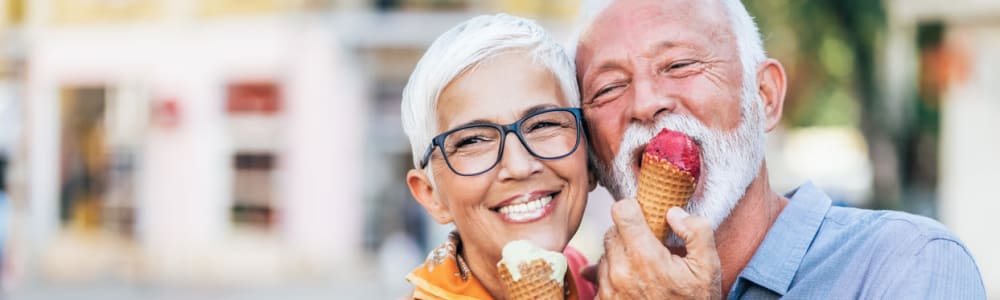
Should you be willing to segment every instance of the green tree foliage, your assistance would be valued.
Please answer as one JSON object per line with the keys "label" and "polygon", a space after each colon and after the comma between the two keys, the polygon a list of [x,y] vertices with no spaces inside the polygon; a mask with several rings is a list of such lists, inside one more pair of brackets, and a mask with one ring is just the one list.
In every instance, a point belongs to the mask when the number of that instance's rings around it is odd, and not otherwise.
{"label": "green tree foliage", "polygon": [[885,29],[885,17],[880,1],[862,0],[818,0],[806,1],[784,0],[744,1],[748,8],[757,19],[770,56],[780,59],[787,69],[790,83],[786,106],[785,121],[791,126],[831,126],[836,125],[870,127],[871,115],[878,115],[878,93],[874,69],[877,50]]}

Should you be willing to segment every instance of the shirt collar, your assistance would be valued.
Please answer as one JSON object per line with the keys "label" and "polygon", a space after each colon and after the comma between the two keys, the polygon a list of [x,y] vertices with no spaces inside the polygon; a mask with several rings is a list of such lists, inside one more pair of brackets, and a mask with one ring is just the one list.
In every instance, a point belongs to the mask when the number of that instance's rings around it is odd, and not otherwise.
{"label": "shirt collar", "polygon": [[740,274],[733,288],[733,293],[742,285],[740,281],[747,280],[781,295],[785,294],[788,290],[794,277],[826,214],[831,205],[831,199],[811,182],[807,182],[785,195],[790,200],[768,232],[765,238],[746,267]]}

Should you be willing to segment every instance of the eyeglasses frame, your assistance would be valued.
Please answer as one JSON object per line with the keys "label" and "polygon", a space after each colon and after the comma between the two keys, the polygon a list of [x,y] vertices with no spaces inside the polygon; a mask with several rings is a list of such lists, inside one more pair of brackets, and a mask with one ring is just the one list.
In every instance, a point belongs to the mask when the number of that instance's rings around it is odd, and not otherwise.
{"label": "eyeglasses frame", "polygon": [[[585,125],[582,115],[582,109],[576,108],[559,107],[533,112],[512,123],[504,125],[496,124],[472,124],[463,126],[449,130],[434,137],[424,154],[420,162],[420,168],[423,169],[428,165],[432,154],[435,147],[440,149],[441,154],[449,168],[454,173],[461,176],[477,176],[490,171],[501,161],[507,135],[512,131],[524,147],[531,155],[537,158],[545,160],[557,160],[568,156],[572,154],[578,149]],[[497,151],[497,157],[493,164],[484,170],[476,173],[465,174],[457,171],[452,165],[442,145],[447,136],[457,131],[476,127],[491,127],[501,132],[499,151]],[[545,157],[538,154],[533,151],[526,141],[520,129],[523,122],[535,116],[556,111],[566,111],[573,114],[576,122],[576,139],[573,148],[565,154],[553,157]]]}

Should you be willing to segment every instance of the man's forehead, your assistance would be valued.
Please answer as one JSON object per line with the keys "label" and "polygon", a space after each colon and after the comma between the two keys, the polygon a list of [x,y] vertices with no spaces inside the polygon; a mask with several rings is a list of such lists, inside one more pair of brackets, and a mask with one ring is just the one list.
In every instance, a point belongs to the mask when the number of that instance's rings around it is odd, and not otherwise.
{"label": "man's forehead", "polygon": [[[728,31],[728,26],[723,26],[726,19],[718,1],[689,0],[669,0],[665,1],[616,1],[600,13],[583,33],[579,41],[577,55],[578,63],[587,63],[579,60],[584,56],[592,56],[596,50],[603,52],[620,52],[631,46],[640,46],[643,48],[631,50],[644,52],[659,49],[665,44],[672,44],[686,38],[697,38],[697,36],[706,36],[710,38],[717,38]],[[669,30],[662,28],[669,25]]]}
{"label": "man's forehead", "polygon": [[693,25],[697,23],[714,20],[725,15],[725,10],[720,0],[621,0],[611,2],[597,13],[584,30],[585,34],[591,32],[596,28],[633,23],[637,20],[643,20],[648,23],[658,23],[667,20],[676,19],[686,21]]}
{"label": "man's forehead", "polygon": [[712,14],[720,14],[724,12],[720,1],[716,0],[633,0],[629,1],[613,1],[596,16],[595,21],[603,20],[630,19],[645,16],[666,16],[689,15],[696,18],[708,16]]}

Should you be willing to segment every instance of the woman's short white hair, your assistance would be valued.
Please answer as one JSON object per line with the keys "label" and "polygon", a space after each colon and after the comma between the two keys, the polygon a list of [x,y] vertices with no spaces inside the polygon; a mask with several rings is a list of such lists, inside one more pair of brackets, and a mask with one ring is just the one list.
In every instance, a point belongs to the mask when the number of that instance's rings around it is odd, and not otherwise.
{"label": "woman's short white hair", "polygon": [[568,57],[561,46],[548,36],[542,27],[530,20],[505,14],[477,16],[452,28],[438,37],[419,61],[403,91],[401,107],[402,122],[403,128],[410,141],[414,167],[419,168],[419,163],[437,131],[437,104],[442,91],[454,80],[462,74],[488,60],[501,54],[513,51],[524,52],[536,63],[552,72],[559,82],[563,95],[571,106],[579,107],[579,93],[573,61]]}

